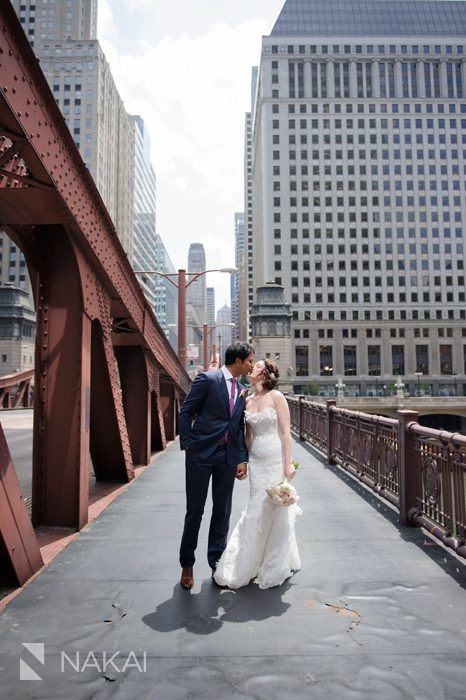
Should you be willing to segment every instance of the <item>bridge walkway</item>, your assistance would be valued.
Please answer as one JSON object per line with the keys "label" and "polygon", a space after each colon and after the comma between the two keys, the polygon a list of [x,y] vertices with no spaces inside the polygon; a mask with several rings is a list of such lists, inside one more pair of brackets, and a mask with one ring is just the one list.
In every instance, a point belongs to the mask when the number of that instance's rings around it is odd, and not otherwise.
{"label": "bridge walkway", "polygon": [[[341,700],[422,698],[426,700],[463,700],[466,677],[466,568],[461,561],[419,529],[400,528],[395,511],[313,450],[296,442],[293,455],[301,464],[295,482],[304,512],[296,523],[303,569],[283,586],[263,591],[253,584],[239,591],[221,590],[212,583],[206,557],[207,518],[202,527],[192,592],[180,589],[177,555],[184,512],[184,465],[178,442],[174,442],[134,482],[17,595],[0,615],[0,696],[11,699],[75,700],[117,698],[250,700]],[[248,482],[235,485],[233,524],[247,502]],[[42,680],[20,680],[20,658],[23,662],[22,674],[36,673]]]}

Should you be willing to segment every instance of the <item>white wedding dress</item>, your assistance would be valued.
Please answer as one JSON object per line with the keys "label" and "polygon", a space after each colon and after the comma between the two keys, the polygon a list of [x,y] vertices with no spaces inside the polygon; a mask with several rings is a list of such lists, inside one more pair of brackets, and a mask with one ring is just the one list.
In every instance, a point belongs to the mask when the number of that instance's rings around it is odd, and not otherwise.
{"label": "white wedding dress", "polygon": [[253,438],[249,454],[248,470],[250,482],[250,494],[247,507],[241,516],[218,563],[214,576],[215,581],[220,585],[234,589],[246,586],[253,580],[263,589],[280,585],[296,571],[300,568],[301,564],[296,541],[294,525],[296,516],[300,511],[297,505],[287,507],[274,504],[264,491],[268,485],[282,481],[284,477],[281,442],[277,430],[277,416],[275,408],[268,407],[260,412],[245,411],[245,418],[253,433]]}

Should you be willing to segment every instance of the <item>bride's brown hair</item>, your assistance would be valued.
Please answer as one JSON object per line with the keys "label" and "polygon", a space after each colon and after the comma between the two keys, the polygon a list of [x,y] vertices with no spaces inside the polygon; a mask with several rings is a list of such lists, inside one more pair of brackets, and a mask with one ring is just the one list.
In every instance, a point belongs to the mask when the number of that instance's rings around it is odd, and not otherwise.
{"label": "bride's brown hair", "polygon": [[264,388],[270,390],[275,388],[278,382],[279,373],[279,369],[276,363],[271,360],[267,358],[262,360],[264,363],[264,367],[262,371],[262,383]]}

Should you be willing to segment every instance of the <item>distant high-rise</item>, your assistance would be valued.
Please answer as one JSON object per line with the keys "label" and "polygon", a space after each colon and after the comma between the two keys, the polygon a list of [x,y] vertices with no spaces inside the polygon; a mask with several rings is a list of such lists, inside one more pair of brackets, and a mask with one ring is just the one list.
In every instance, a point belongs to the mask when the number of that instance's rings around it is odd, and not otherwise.
{"label": "distant high-rise", "polygon": [[342,377],[348,394],[379,393],[391,388],[397,376],[402,375],[406,392],[447,395],[466,389],[465,284],[466,216],[465,198],[466,138],[466,1],[410,0],[387,2],[379,0],[287,0],[269,37],[264,36],[253,132],[253,207],[254,285],[257,289],[271,281],[284,286],[285,301],[292,304],[293,386],[297,392],[317,383],[321,394],[334,394],[336,379]]}
{"label": "distant high-rise", "polygon": [[[209,329],[209,334],[208,341],[209,349],[215,342],[215,323],[216,319],[215,308],[215,287],[206,287],[207,307],[207,321]],[[210,355],[210,349],[209,351],[209,357]]]}
{"label": "distant high-rise", "polygon": [[234,217],[235,255],[235,265],[238,272],[231,275],[231,312],[232,322],[236,325],[231,335],[236,339],[240,337],[240,321],[239,298],[240,270],[241,258],[245,248],[245,220],[244,213],[236,213]]}
{"label": "distant high-rise", "polygon": [[217,345],[219,346],[220,358],[221,365],[224,361],[224,353],[226,348],[232,341],[232,331],[231,308],[226,304],[217,311],[216,328]]}
{"label": "distant high-rise", "polygon": [[[151,278],[155,293],[155,314],[167,337],[173,348],[177,351],[178,327],[178,291],[175,285],[171,283],[168,279],[159,275],[155,275]],[[170,258],[163,242],[160,236],[156,233],[155,242],[155,262],[154,269],[165,273],[176,274],[176,270]]]}
{"label": "distant high-rise", "polygon": [[[156,179],[150,156],[150,141],[144,122],[140,116],[133,116],[134,160],[134,176],[133,195],[134,203],[133,226],[133,265],[135,270],[150,270],[161,269],[157,268],[156,233]],[[146,296],[154,309],[158,308],[158,300],[156,304],[156,282],[153,275],[142,276],[138,276]]]}
{"label": "distant high-rise", "polygon": [[258,67],[254,66],[251,72],[251,106],[245,117],[244,167],[244,244],[242,250],[237,250],[236,265],[239,271],[238,276],[237,294],[238,304],[238,335],[245,341],[251,337],[251,329],[249,316],[251,307],[254,301],[253,262],[252,258],[253,252],[253,150],[252,146],[253,132],[253,125],[258,75]]}
{"label": "distant high-rise", "polygon": [[[206,275],[201,275],[198,279],[191,283],[187,289],[187,303],[191,304],[195,312],[198,322],[202,324],[207,322]],[[204,246],[200,243],[191,243],[188,254],[188,273],[194,273],[206,271],[206,260]],[[188,280],[193,278],[188,276]]]}
{"label": "distant high-rise", "polygon": [[215,323],[215,287],[206,287],[207,309],[207,322],[209,326],[213,326]]}

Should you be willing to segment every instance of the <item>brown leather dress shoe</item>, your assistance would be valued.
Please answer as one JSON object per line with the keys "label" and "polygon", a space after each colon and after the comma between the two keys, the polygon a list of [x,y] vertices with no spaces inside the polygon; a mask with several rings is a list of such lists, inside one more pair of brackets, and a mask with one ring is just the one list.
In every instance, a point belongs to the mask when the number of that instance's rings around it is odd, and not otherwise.
{"label": "brown leather dress shoe", "polygon": [[181,587],[187,590],[191,590],[194,585],[193,567],[183,567],[182,570],[180,582]]}

